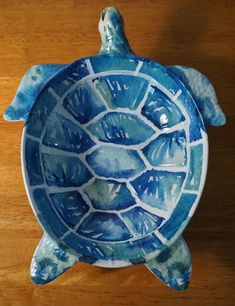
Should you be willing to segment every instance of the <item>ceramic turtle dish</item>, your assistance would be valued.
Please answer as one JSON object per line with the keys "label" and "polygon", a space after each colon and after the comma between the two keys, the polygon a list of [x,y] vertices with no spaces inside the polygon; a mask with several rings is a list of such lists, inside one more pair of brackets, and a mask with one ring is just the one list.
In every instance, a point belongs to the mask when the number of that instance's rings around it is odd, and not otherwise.
{"label": "ceramic turtle dish", "polygon": [[46,64],[34,66],[27,71],[20,84],[14,99],[4,114],[4,118],[11,121],[24,120],[25,124],[22,140],[22,160],[24,180],[28,196],[34,212],[45,234],[35,252],[31,266],[31,278],[37,284],[44,284],[54,279],[77,262],[81,261],[98,266],[111,268],[124,267],[134,264],[144,263],[149,270],[169,286],[178,290],[186,290],[191,276],[191,257],[187,246],[181,235],[193,214],[202,193],[207,169],[208,147],[206,125],[224,125],[225,117],[217,102],[214,90],[208,79],[195,69],[179,66],[165,67],[148,59],[137,56],[133,53],[125,36],[121,16],[115,8],[107,8],[102,12],[99,25],[102,41],[101,49],[98,55],[80,59],[68,65]]}

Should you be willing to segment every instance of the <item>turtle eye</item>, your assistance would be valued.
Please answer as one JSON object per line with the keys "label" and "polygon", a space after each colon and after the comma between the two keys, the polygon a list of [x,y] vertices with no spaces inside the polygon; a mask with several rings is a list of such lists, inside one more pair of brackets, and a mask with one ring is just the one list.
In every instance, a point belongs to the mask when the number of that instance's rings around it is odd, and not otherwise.
{"label": "turtle eye", "polygon": [[102,19],[103,22],[105,17],[106,11],[106,10],[103,10],[102,13],[101,17]]}

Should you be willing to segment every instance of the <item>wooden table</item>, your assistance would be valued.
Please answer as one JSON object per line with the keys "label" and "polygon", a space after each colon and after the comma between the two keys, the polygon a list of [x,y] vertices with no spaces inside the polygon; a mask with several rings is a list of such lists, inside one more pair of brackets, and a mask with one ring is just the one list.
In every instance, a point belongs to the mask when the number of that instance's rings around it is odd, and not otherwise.
{"label": "wooden table", "polygon": [[205,189],[199,206],[192,221],[184,233],[191,250],[193,259],[193,277],[188,292],[179,293],[169,289],[159,281],[142,265],[124,269],[108,270],[79,263],[53,282],[43,287],[36,287],[29,278],[29,267],[32,255],[42,235],[42,231],[33,214],[28,202],[23,184],[20,161],[20,141],[23,123],[8,123],[0,119],[0,243],[0,306],[41,305],[78,305],[87,306],[136,305],[140,306],[163,305],[235,305],[235,266],[234,262],[235,228],[235,125],[234,56],[234,28],[235,4],[233,0],[195,1],[159,1],[50,1],[46,0],[32,1],[0,0],[0,113],[2,113],[13,97],[18,84],[26,69],[36,63],[69,63],[78,58],[98,53],[100,41],[97,25],[101,9],[108,5],[118,6],[126,21],[126,31],[132,46],[136,53],[168,65],[177,64],[192,66],[206,74],[215,85],[220,103],[227,116],[228,122],[225,127],[209,128],[210,150],[209,170]]}

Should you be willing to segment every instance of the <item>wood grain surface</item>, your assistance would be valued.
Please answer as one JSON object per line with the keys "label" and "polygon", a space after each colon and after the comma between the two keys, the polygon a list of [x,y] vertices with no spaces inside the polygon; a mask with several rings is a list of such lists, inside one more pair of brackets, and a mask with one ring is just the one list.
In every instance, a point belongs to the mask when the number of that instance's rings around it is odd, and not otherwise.
{"label": "wood grain surface", "polygon": [[42,231],[34,216],[27,199],[22,179],[20,159],[20,146],[23,123],[9,123],[0,118],[0,302],[0,306],[43,305],[78,305],[87,306],[136,305],[140,306],[163,305],[222,305],[235,305],[235,165],[235,74],[235,34],[234,22],[235,10],[235,2],[223,0],[215,1],[178,0],[140,1],[54,1],[44,0],[26,1],[0,0],[0,111],[1,115],[14,96],[18,84],[25,71],[32,65],[38,63],[69,63],[80,57],[96,54],[99,49],[100,41],[97,25],[102,8],[112,5],[118,7],[125,19],[126,31],[131,44],[136,53],[167,65],[180,64],[193,67],[205,73],[215,85],[221,106],[226,114],[228,122],[226,126],[217,128],[209,128],[210,152],[209,169],[205,189],[198,208],[184,235],[190,247],[193,259],[193,277],[188,291],[179,293],[169,289],[152,275],[143,265],[128,268],[108,270],[79,263],[53,282],[43,287],[37,287],[30,281],[29,270],[32,255],[42,235]]}

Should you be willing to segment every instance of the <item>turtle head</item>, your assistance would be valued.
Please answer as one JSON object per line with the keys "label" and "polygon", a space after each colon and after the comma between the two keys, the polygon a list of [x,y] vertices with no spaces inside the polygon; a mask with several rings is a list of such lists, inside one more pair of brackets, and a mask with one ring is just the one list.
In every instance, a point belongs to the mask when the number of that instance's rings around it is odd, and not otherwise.
{"label": "turtle head", "polygon": [[99,30],[101,37],[102,42],[101,47],[99,54],[104,55],[132,55],[134,54],[130,47],[124,31],[124,24],[123,19],[119,12],[116,8],[112,7],[108,7],[102,11],[99,23]]}

